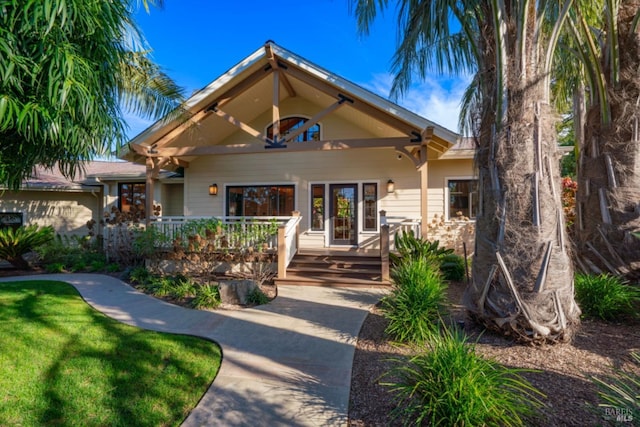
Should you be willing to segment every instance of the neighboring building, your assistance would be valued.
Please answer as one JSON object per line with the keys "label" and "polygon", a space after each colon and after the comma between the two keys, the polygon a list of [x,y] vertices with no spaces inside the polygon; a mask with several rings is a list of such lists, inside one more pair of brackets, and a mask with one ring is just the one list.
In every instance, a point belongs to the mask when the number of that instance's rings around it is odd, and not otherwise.
{"label": "neighboring building", "polygon": [[[114,207],[123,211],[129,211],[133,205],[143,207],[145,203],[145,167],[130,162],[116,161],[92,161],[86,163],[84,167],[72,180],[64,177],[57,168],[49,170],[37,166],[34,176],[23,183],[19,191],[0,190],[0,226],[14,226],[36,224],[41,226],[52,225],[59,234],[74,235],[86,235],[88,231],[86,224],[91,220],[98,222]],[[182,215],[182,179],[178,174],[164,171],[161,178],[158,197],[168,201],[173,208],[169,214]]]}
{"label": "neighboring building", "polygon": [[[348,247],[366,249],[377,249],[381,210],[385,210],[389,221],[406,221],[421,224],[424,236],[435,215],[446,220],[461,216],[473,218],[477,199],[472,147],[456,144],[460,138],[457,134],[380,97],[324,69],[271,42],[267,43],[189,99],[185,108],[192,114],[188,121],[158,122],[130,142],[122,158],[147,165],[147,192],[156,195],[154,169],[181,166],[184,171],[183,213],[188,216],[290,216],[292,211],[300,211],[300,248]],[[163,206],[167,215],[167,201],[156,199]]]}

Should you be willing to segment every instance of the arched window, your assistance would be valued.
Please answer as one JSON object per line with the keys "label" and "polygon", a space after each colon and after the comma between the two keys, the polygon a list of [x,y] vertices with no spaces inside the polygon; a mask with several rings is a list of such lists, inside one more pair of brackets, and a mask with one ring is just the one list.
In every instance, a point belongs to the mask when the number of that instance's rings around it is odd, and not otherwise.
{"label": "arched window", "polygon": [[[280,136],[285,137],[290,133],[303,126],[308,120],[308,119],[301,117],[289,117],[280,120]],[[316,123],[308,129],[295,137],[292,142],[316,141],[320,141],[320,125]],[[267,136],[269,139],[273,139],[273,125],[270,125],[267,129]]]}

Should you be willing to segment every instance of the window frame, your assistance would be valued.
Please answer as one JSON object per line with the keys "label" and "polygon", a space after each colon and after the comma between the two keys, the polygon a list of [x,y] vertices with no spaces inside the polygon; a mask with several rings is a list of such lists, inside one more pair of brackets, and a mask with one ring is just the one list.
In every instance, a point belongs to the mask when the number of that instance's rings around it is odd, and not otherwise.
{"label": "window frame", "polygon": [[[379,183],[371,181],[366,181],[361,183],[362,205],[362,222],[361,229],[363,233],[372,232],[378,232],[378,225],[379,221],[378,216],[379,208],[378,210],[379,202]],[[374,227],[370,228],[366,228],[367,215],[367,204],[366,206],[367,198],[366,200],[367,195],[365,189],[365,187],[369,185],[374,186],[374,211],[373,213]]]}
{"label": "window frame", "polygon": [[[326,217],[327,209],[326,210],[327,202],[327,189],[325,183],[310,183],[310,216],[309,232],[324,233],[327,228],[326,225],[327,215]],[[322,219],[321,224],[321,228],[314,228],[314,199],[314,188],[322,188],[322,214],[321,212]]]}
{"label": "window frame", "polygon": [[[454,181],[475,181],[477,186],[479,181],[477,176],[452,176],[445,178],[445,188],[444,201],[445,215],[446,221],[451,221],[457,219],[451,217],[452,213],[450,207],[451,198],[449,182]],[[475,221],[475,216],[477,213],[477,208],[475,213],[473,210],[473,206],[474,202],[473,196],[474,192],[469,193],[469,206],[468,208],[470,212],[469,221]],[[479,188],[477,187],[475,193],[478,194],[478,203],[479,201]]]}
{"label": "window frame", "polygon": [[[318,139],[304,139],[300,141],[295,140],[291,141],[293,143],[314,142],[322,140],[322,126],[320,122],[316,122],[312,127],[308,129],[300,135],[295,138],[297,138],[308,136],[310,131],[317,126],[317,131]],[[309,122],[310,118],[302,115],[291,115],[280,118],[281,126],[283,121],[294,119],[299,119],[302,123],[302,127],[308,120]],[[265,127],[265,135],[268,137],[273,134],[273,122]],[[281,132],[281,137],[287,135]]]}
{"label": "window frame", "polygon": [[[134,199],[133,194],[135,194],[135,187],[139,185],[143,187],[144,191],[140,194],[144,195],[143,203],[140,204],[139,208],[143,213],[146,208],[146,182],[142,181],[133,181],[129,182],[125,181],[123,182],[121,181],[117,183],[117,207],[120,212],[126,212],[123,208],[122,199],[122,185],[128,185],[132,186],[132,196],[130,205],[134,205]],[[128,213],[131,210],[127,210]]]}
{"label": "window frame", "polygon": [[[236,214],[232,215],[230,213],[230,192],[232,188],[237,188],[266,187],[284,187],[291,188],[293,191],[292,195],[293,199],[293,211],[297,210],[296,204],[298,199],[297,186],[295,183],[287,182],[285,183],[254,183],[250,184],[244,183],[230,183],[224,185],[224,207],[225,216],[238,218],[247,217],[244,213],[244,205],[243,208],[243,214],[241,215]],[[282,216],[291,217],[291,212],[275,215],[266,215],[267,217]],[[266,216],[264,215],[255,215],[258,216]],[[243,197],[244,199],[244,192]]]}

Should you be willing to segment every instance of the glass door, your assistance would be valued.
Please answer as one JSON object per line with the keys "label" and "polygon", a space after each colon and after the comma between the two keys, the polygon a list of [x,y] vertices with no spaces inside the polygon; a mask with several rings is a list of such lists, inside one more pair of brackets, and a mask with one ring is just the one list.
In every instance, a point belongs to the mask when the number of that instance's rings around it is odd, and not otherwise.
{"label": "glass door", "polygon": [[330,184],[331,208],[331,216],[330,221],[331,225],[330,234],[330,244],[335,245],[357,245],[357,184]]}

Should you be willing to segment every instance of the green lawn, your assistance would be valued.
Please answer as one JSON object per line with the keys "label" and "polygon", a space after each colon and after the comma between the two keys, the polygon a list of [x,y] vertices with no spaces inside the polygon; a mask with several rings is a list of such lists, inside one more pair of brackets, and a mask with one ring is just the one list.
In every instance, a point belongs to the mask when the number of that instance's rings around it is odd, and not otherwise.
{"label": "green lawn", "polygon": [[221,349],[215,344],[198,338],[145,331],[110,319],[88,306],[73,287],[62,282],[44,281],[0,283],[0,426],[11,425],[31,426],[52,425],[87,426],[142,426],[179,425],[205,392],[220,368]]}

